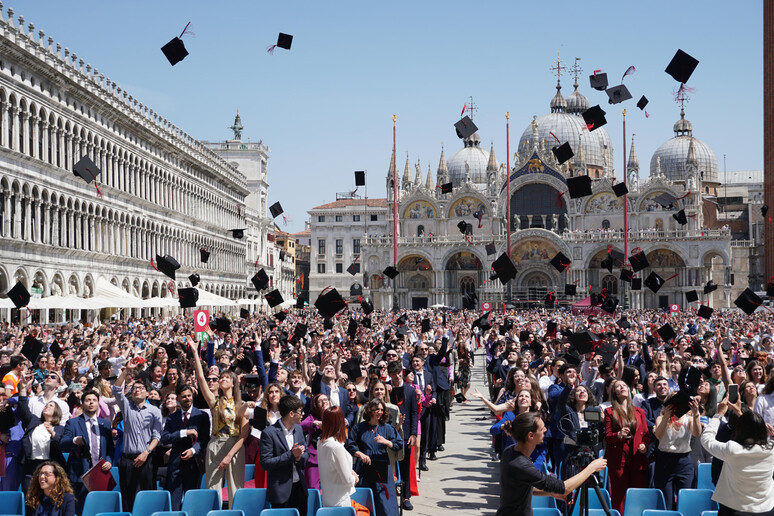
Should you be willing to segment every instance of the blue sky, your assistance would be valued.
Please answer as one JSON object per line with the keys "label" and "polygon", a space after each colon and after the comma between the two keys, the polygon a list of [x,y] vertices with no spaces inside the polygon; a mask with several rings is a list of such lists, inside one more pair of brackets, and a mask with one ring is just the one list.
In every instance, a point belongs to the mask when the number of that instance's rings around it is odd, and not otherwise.
{"label": "blue sky", "polygon": [[[760,170],[763,166],[763,69],[762,2],[622,2],[602,1],[504,2],[416,1],[371,2],[225,1],[116,1],[6,0],[4,4],[41,29],[193,137],[208,140],[227,139],[238,108],[244,125],[243,139],[261,140],[271,148],[269,164],[270,203],[280,200],[291,221],[284,230],[300,231],[311,207],[335,200],[335,193],[353,189],[353,170],[368,170],[369,197],[383,196],[392,145],[392,114],[398,115],[398,157],[401,172],[407,150],[412,165],[419,159],[425,174],[429,163],[435,173],[443,141],[448,157],[461,146],[452,126],[469,95],[480,109],[474,117],[486,149],[493,141],[498,161],[505,162],[505,111],[510,111],[512,153],[533,116],[547,114],[556,80],[549,69],[558,54],[569,67],[577,56],[584,71],[580,91],[608,112],[608,129],[614,145],[616,169],[620,178],[623,158],[620,107],[627,108],[627,134],[635,133],[641,168],[646,176],[651,154],[673,135],[672,128],[680,113],[672,95],[676,84],[663,70],[679,47],[701,61],[688,84],[696,89],[685,109],[696,135],[716,152],[722,178],[724,153],[728,170]],[[631,64],[639,71],[625,80],[635,99],[615,108],[607,105],[605,94],[589,89],[587,76],[595,69],[604,69],[614,84]],[[190,56],[171,68],[159,49],[190,21],[195,37],[184,37]],[[294,35],[292,51],[265,52],[280,31]],[[650,99],[648,119],[633,105],[642,93]],[[563,94],[572,93],[572,78],[563,77]]]}

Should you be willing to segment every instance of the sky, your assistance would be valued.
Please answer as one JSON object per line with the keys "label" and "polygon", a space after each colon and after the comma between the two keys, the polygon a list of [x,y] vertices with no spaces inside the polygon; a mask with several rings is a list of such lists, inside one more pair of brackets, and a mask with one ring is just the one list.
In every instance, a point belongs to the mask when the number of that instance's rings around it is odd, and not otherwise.
{"label": "sky", "polygon": [[[510,112],[511,153],[534,115],[547,115],[557,80],[550,69],[558,56],[569,68],[579,56],[581,92],[608,112],[606,128],[613,142],[617,175],[621,178],[623,166],[621,108],[627,108],[627,141],[634,134],[643,179],[654,151],[674,135],[672,128],[681,110],[673,99],[677,83],[663,71],[678,47],[701,61],[688,83],[694,90],[686,107],[686,118],[693,123],[694,135],[715,150],[722,182],[725,154],[727,171],[763,169],[763,7],[760,1],[647,2],[493,1],[476,3],[456,1],[236,1],[166,0],[122,2],[99,0],[5,0],[2,5],[61,43],[142,102],[196,139],[214,141],[232,138],[231,126],[238,109],[244,126],[242,140],[261,141],[269,147],[269,205],[279,199],[289,219],[283,231],[302,231],[310,208],[335,200],[336,193],[354,190],[353,170],[368,171],[368,197],[383,197],[392,149],[392,114],[396,114],[399,174],[408,156],[412,166],[420,161],[424,177],[429,163],[435,174],[443,143],[447,159],[462,146],[452,127],[470,96],[479,110],[473,116],[486,151],[493,142],[498,162],[506,160],[505,112]],[[631,64],[638,71],[624,80],[635,99],[609,107],[605,93],[589,89],[588,75],[601,68],[614,85]],[[194,35],[183,38],[190,55],[172,68],[159,48],[181,32],[190,20]],[[294,35],[291,51],[276,49],[273,55],[265,51],[281,31]],[[649,99],[647,119],[634,104],[643,93]],[[572,78],[564,75],[562,94],[572,93]]]}

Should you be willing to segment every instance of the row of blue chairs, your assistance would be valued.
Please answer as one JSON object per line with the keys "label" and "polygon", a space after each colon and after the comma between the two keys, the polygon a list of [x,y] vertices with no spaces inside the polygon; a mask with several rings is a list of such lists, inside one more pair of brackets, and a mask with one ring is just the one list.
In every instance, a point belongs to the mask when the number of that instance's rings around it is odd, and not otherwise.
{"label": "row of blue chairs", "polygon": [[[641,513],[641,516],[686,516],[679,511],[659,510],[646,510]],[[562,514],[557,508],[533,508],[533,516],[562,516]],[[589,509],[588,516],[606,516],[604,509]],[[718,511],[714,510],[712,511],[703,511],[700,516],[718,516]],[[611,514],[614,516],[620,516],[619,510],[611,510]]]}
{"label": "row of blue chairs", "polygon": [[[679,492],[677,511],[666,511],[666,504],[662,491],[655,489],[628,488],[623,516],[712,516],[712,512],[717,512],[719,506],[711,498],[713,491],[706,489],[684,489]],[[535,515],[551,516],[557,508],[555,498],[544,496],[533,496],[532,501],[533,509],[540,509],[541,513],[535,512]],[[589,490],[589,509],[602,509],[601,503],[593,490]],[[610,497],[607,489],[600,489],[603,497],[610,508]],[[580,504],[576,503],[572,513],[573,516],[578,516],[580,512]],[[550,512],[542,512],[543,508]]]}
{"label": "row of blue chairs", "polygon": [[[320,508],[315,515],[319,516],[357,516],[354,508],[350,507],[333,507],[331,508]],[[259,513],[259,516],[301,516],[296,508],[277,508],[273,509],[265,509]],[[206,516],[246,516],[242,510],[213,510],[208,512]],[[157,511],[150,516],[189,516],[185,511]],[[132,516],[132,513],[124,512],[101,512],[96,516]]]}

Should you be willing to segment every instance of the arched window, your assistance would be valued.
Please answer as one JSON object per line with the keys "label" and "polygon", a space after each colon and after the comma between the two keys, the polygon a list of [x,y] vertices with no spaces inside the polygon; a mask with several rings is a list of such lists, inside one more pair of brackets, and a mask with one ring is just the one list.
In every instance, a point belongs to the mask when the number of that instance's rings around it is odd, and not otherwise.
{"label": "arched window", "polygon": [[604,219],[602,222],[602,228],[606,230],[609,229],[610,229],[610,222],[608,219]]}
{"label": "arched window", "polygon": [[423,225],[419,225],[417,228],[417,236],[419,237],[423,237],[425,232],[424,227]]}
{"label": "arched window", "polygon": [[427,281],[425,277],[420,274],[412,276],[409,282],[409,289],[427,289]]}
{"label": "arched window", "polygon": [[608,293],[614,295],[618,295],[618,286],[619,280],[615,276],[610,275],[603,277],[602,284],[602,288],[607,289]]}

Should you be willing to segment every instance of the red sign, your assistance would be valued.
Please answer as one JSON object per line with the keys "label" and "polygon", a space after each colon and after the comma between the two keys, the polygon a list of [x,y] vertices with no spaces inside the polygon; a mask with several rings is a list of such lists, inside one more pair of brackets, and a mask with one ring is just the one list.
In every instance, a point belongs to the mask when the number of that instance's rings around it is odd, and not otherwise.
{"label": "red sign", "polygon": [[483,302],[482,305],[482,310],[487,311],[491,310],[491,303],[489,302]]}
{"label": "red sign", "polygon": [[677,304],[671,304],[670,307],[670,312],[674,313],[678,313],[679,311],[679,305]]}
{"label": "red sign", "polygon": [[209,314],[208,310],[197,310],[194,312],[195,332],[206,332],[209,327]]}

